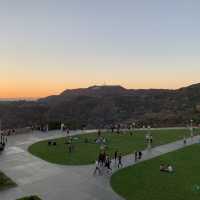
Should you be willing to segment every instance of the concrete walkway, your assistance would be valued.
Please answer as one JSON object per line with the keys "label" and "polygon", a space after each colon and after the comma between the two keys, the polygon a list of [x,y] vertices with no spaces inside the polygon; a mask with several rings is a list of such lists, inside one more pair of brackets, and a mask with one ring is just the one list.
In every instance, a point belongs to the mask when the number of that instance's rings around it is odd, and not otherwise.
{"label": "concrete walkway", "polygon": [[[146,160],[148,160],[165,154],[171,152],[175,151],[179,149],[181,149],[185,147],[190,146],[194,144],[200,143],[200,136],[195,136],[195,137],[187,139],[187,143],[185,144],[183,144],[183,140],[176,141],[168,144],[166,144],[152,148],[153,149],[147,149],[143,151],[142,150],[143,155],[141,160],[136,162],[134,160],[135,158],[133,154],[132,155],[128,155],[123,157],[123,168],[137,164]],[[115,172],[120,169],[115,168],[113,172]]]}
{"label": "concrete walkway", "polygon": [[[119,200],[123,199],[113,192],[109,184],[110,176],[93,176],[94,167],[93,165],[85,166],[63,166],[49,163],[34,156],[27,152],[28,145],[46,139],[64,136],[64,134],[58,131],[54,131],[48,133],[34,132],[31,134],[18,135],[9,137],[9,142],[4,152],[0,156],[0,170],[13,179],[18,185],[16,188],[9,189],[4,191],[0,191],[0,199],[5,200],[14,200],[17,198],[29,195],[35,194],[39,196],[44,200]],[[142,161],[179,149],[183,147],[183,141],[178,141],[173,143],[156,147],[150,150],[143,152],[143,157]],[[123,157],[123,161],[124,167],[135,164],[133,155],[130,155]],[[198,136],[188,140],[187,145],[191,145],[198,142],[200,138]],[[77,131],[71,134],[84,134],[89,132],[87,131],[83,132]],[[116,166],[113,166],[113,171],[117,171]]]}

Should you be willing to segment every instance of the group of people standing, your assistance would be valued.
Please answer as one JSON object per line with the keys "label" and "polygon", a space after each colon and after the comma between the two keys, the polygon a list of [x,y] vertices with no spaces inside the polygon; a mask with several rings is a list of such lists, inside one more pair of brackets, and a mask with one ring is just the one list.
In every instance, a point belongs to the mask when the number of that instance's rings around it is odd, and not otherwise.
{"label": "group of people standing", "polygon": [[[104,151],[105,152],[100,152],[99,156],[97,161],[95,161],[95,167],[94,174],[96,174],[98,172],[99,175],[103,175],[102,174],[103,169],[107,169],[107,173],[112,172],[112,170],[111,166],[112,160],[110,156]],[[117,152],[119,151],[117,149],[114,153],[114,160],[115,164],[117,167],[118,168],[123,167],[122,158],[122,154]],[[141,160],[143,155],[142,151],[136,151],[134,152],[135,162],[138,162],[136,161]]]}
{"label": "group of people standing", "polygon": [[130,135],[134,135],[133,134],[135,128],[135,124],[133,123],[134,124],[129,124],[125,125],[119,124],[114,125],[114,124],[110,126],[111,131],[112,133],[116,132],[118,134],[123,133],[123,130],[128,130],[130,134]]}
{"label": "group of people standing", "polygon": [[[99,175],[102,175],[104,170],[106,170],[107,173],[111,173],[112,171],[111,165],[112,161],[111,157],[107,154],[106,153],[104,150],[102,153],[101,151],[98,157],[98,159],[99,160],[95,161],[95,167],[94,174],[96,174],[98,172]],[[114,154],[114,156],[115,164],[116,164],[118,168],[123,167],[122,160],[122,155],[120,152],[119,154],[117,150],[116,150]]]}
{"label": "group of people standing", "polygon": [[4,129],[0,130],[0,135],[4,136],[7,137],[5,136],[15,135],[16,134],[16,130],[14,129]]}
{"label": "group of people standing", "polygon": [[[112,172],[112,170],[111,165],[112,161],[111,157],[107,154],[105,148],[101,148],[102,146],[100,148],[100,153],[96,162],[95,160],[95,168],[94,173],[95,175],[98,171],[98,174],[102,174],[102,170],[105,169],[107,169],[107,172]],[[115,150],[113,158],[114,158],[115,166],[117,166],[117,168],[123,167],[122,158],[122,154],[117,151],[119,150]],[[145,137],[145,141],[148,145],[148,147],[152,145],[153,141],[153,137],[149,132]],[[135,162],[136,162],[142,159],[143,154],[142,151],[135,151],[134,154],[134,158]],[[98,134],[98,136],[96,140],[94,141],[98,141],[101,139],[102,141],[102,138],[106,140],[104,137],[101,137],[101,132],[99,129]],[[114,128],[118,128],[117,127],[112,126],[114,132]],[[105,144],[106,142],[102,143]],[[118,127],[119,129],[119,126]]]}
{"label": "group of people standing", "polygon": [[105,152],[100,152],[99,157],[98,155],[98,159],[99,160],[95,161],[95,169],[94,173],[95,175],[98,171],[99,176],[100,175],[102,174],[104,169],[108,170],[107,171],[107,173],[112,172],[111,163],[112,162],[110,156],[104,151]]}
{"label": "group of people standing", "polygon": [[146,142],[146,143],[150,149],[151,146],[152,148],[153,140],[153,136],[150,134],[146,134],[145,138]]}
{"label": "group of people standing", "polygon": [[135,162],[137,162],[137,161],[142,159],[142,155],[143,155],[141,151],[136,151],[134,152]]}

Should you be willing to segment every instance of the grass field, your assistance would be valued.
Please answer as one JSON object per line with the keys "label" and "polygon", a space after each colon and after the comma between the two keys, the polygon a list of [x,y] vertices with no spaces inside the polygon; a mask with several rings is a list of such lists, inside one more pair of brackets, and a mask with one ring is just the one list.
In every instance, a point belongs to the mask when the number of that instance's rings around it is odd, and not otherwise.
{"label": "grass field", "polygon": [[[34,144],[29,147],[29,151],[34,155],[40,157],[40,158],[50,162],[65,165],[82,165],[94,163],[98,156],[100,150],[100,146],[93,141],[97,138],[97,134],[88,134],[86,135],[74,136],[79,138],[73,142],[75,149],[72,153],[69,153],[67,145],[65,143],[65,138],[60,138],[53,141],[57,141],[57,146],[48,146],[48,141],[42,141]],[[124,155],[132,153],[136,150],[141,150],[146,148],[145,140],[145,136],[146,132],[144,131],[136,131],[132,137],[128,134],[119,135],[111,133],[101,133],[107,140],[108,149],[107,152],[112,156],[116,149]],[[156,130],[151,132],[153,136],[153,144],[154,146],[163,144],[182,139],[184,135],[189,136],[189,130]],[[90,141],[86,144],[84,141],[86,137]]]}
{"label": "grass field", "polygon": [[[111,184],[113,188],[116,192],[122,196],[127,200],[199,200],[200,198],[200,143],[192,146],[170,153],[164,155],[160,157],[147,161],[138,164],[119,171],[112,176],[111,180]],[[161,163],[169,163],[175,168],[175,172],[171,174],[164,172],[159,172],[159,167]]]}
{"label": "grass field", "polygon": [[35,196],[28,196],[30,197],[24,197],[16,200],[41,200],[39,197]]}
{"label": "grass field", "polygon": [[0,190],[6,189],[12,187],[16,186],[16,184],[9,178],[4,174],[1,172],[0,173]]}

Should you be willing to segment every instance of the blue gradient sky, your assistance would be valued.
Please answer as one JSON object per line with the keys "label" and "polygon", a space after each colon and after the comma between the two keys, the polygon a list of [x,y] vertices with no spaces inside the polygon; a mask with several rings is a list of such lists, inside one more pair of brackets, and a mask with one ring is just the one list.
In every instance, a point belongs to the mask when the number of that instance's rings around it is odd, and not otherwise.
{"label": "blue gradient sky", "polygon": [[200,66],[200,1],[196,0],[136,0],[70,0],[47,0],[8,0],[0,2],[0,71],[0,97],[4,98],[21,97],[38,97],[58,93],[67,88],[85,87],[96,84],[119,84],[129,88],[177,88],[199,82]]}

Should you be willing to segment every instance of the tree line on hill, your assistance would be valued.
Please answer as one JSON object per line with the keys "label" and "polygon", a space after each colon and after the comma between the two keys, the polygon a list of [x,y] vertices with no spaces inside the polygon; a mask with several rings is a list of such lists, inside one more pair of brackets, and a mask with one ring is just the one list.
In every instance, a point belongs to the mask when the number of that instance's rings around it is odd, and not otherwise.
{"label": "tree line on hill", "polygon": [[137,126],[150,125],[154,127],[175,126],[184,126],[189,123],[189,119],[193,119],[196,124],[200,124],[200,84],[196,84],[188,87],[181,88],[176,90],[154,89],[142,89],[136,90],[130,89],[126,89],[120,86],[93,86],[88,88],[69,90],[64,91],[59,95],[50,96],[36,101],[26,101],[0,102],[0,118],[3,128],[17,128],[31,126],[45,126],[48,122],[50,129],[58,127],[61,122],[67,124],[70,128],[75,129],[81,128],[83,125],[88,128],[102,128],[113,124],[124,123],[128,124],[129,123],[135,122]]}

